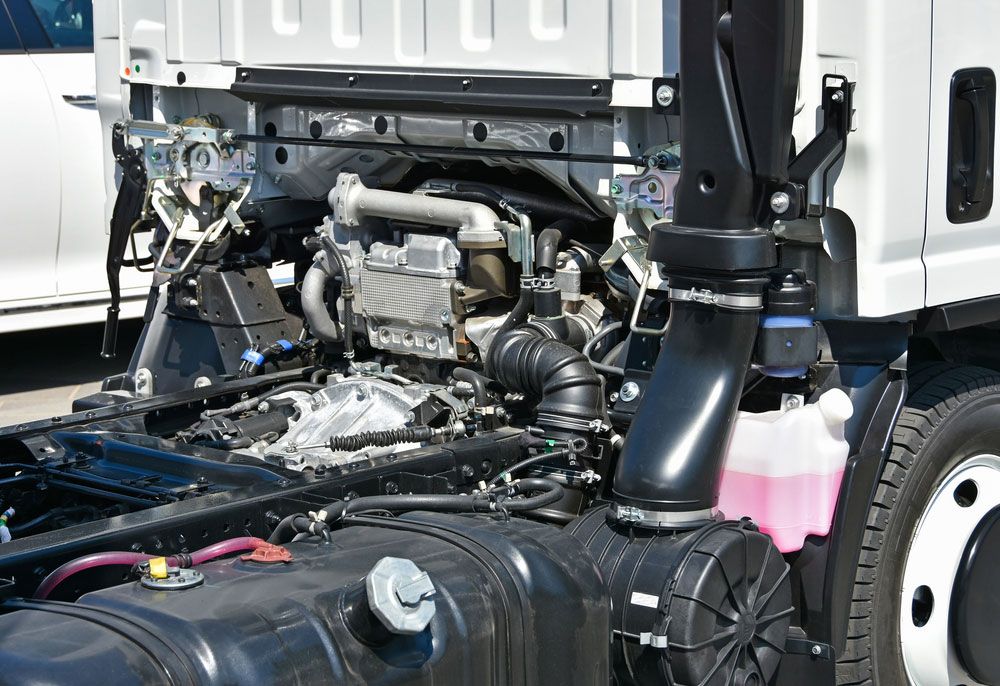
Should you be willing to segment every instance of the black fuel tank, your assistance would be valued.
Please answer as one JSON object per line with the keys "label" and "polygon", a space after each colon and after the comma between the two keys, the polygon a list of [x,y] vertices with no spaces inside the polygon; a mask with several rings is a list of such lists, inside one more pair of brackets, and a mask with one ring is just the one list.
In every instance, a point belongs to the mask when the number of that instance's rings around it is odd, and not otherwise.
{"label": "black fuel tank", "polygon": [[[200,565],[205,583],[189,590],[159,591],[131,583],[85,595],[76,603],[14,600],[7,604],[22,608],[0,617],[0,683],[20,685],[97,682],[105,686],[124,684],[602,684],[609,683],[609,596],[594,561],[581,543],[553,527],[520,520],[503,521],[477,516],[413,513],[398,518],[356,517],[333,535],[332,546],[307,541],[289,544],[294,562],[268,565],[238,559]],[[383,633],[373,636],[357,629],[377,618],[351,619],[360,584],[375,564],[385,557],[406,558],[427,574],[433,585],[436,611],[427,628],[413,635]]]}

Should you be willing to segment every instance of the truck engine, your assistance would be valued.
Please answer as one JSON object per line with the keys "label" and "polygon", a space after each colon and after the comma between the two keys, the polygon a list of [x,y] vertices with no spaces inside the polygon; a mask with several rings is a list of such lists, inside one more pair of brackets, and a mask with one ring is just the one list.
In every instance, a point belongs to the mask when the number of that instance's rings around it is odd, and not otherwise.
{"label": "truck engine", "polygon": [[[413,9],[449,3],[280,3],[96,3],[110,201],[107,277],[113,294],[101,354],[116,356],[120,269],[148,271],[151,283],[142,336],[124,371],[62,416],[0,429],[0,488],[8,540],[0,548],[0,683],[61,683],[95,673],[107,684],[354,683],[729,684],[997,683],[1000,666],[982,639],[989,612],[1000,609],[987,581],[997,548],[1000,462],[981,446],[924,479],[897,476],[924,463],[910,449],[941,389],[992,388],[990,347],[951,321],[972,322],[981,310],[881,305],[865,231],[881,225],[853,185],[834,195],[840,175],[867,178],[871,138],[852,156],[864,72],[843,65],[890,57],[865,55],[830,65],[815,2],[792,0],[549,3],[488,4],[491,39],[472,3],[434,17]],[[925,574],[934,545],[916,515],[899,525],[889,512],[914,482],[921,508],[949,507],[957,535],[939,581]],[[893,535],[912,543],[913,562],[887,562]],[[373,20],[394,37],[374,42]],[[871,588],[881,583],[888,601],[874,603]]]}

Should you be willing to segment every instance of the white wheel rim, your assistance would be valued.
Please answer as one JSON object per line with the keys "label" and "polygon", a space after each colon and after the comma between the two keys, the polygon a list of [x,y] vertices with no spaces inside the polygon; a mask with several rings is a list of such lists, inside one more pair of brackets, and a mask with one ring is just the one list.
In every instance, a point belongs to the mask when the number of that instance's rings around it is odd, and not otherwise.
{"label": "white wheel rim", "polygon": [[[969,540],[980,521],[1000,503],[1000,456],[985,454],[967,459],[954,468],[940,484],[932,496],[920,519],[906,557],[900,601],[900,636],[904,665],[910,682],[916,686],[988,686],[973,679],[963,668],[955,651],[950,631],[952,591],[956,575]],[[960,505],[956,497],[956,489],[967,481],[972,481],[976,488],[975,500],[967,506]],[[928,617],[924,611],[914,614],[914,597],[927,598],[927,588],[931,592],[932,606]],[[897,503],[897,507],[905,507],[907,503]]]}

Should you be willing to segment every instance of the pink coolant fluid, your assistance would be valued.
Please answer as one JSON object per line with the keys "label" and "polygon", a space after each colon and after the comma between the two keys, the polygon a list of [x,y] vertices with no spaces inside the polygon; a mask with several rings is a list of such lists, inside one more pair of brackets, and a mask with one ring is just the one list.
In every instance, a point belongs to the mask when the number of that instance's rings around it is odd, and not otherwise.
{"label": "pink coolant fluid", "polygon": [[829,533],[849,448],[844,436],[844,425],[854,412],[849,396],[839,389],[832,389],[823,394],[817,402],[792,409],[758,413],[741,412],[737,420],[728,452],[720,490],[719,508],[728,519],[752,518],[762,531],[770,535],[782,553],[800,550],[807,534],[824,535]]}

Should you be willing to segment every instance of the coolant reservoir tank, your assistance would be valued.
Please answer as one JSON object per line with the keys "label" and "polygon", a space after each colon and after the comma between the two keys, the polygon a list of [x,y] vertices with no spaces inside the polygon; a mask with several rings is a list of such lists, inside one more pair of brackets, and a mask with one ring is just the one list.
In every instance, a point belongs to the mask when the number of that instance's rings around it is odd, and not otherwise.
{"label": "coolant reservoir tank", "polygon": [[719,508],[728,519],[752,518],[764,532],[770,535],[781,552],[786,553],[801,549],[807,534],[828,535],[850,447],[844,437],[844,424],[853,415],[853,405],[847,394],[836,388],[823,393],[816,403],[790,409],[758,413],[740,412],[731,439],[720,489]]}

